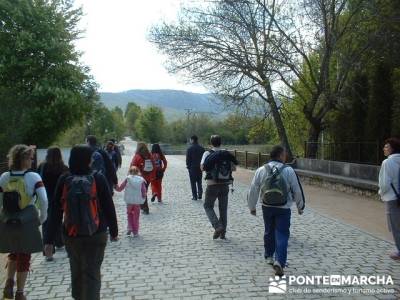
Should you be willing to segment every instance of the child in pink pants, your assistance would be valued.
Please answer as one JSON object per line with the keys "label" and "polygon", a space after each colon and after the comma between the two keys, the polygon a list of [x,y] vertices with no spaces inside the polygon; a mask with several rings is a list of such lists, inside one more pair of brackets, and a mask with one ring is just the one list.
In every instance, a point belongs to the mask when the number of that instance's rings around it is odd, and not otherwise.
{"label": "child in pink pants", "polygon": [[146,198],[147,190],[146,185],[146,181],[139,175],[140,171],[137,167],[134,166],[129,169],[129,174],[125,180],[118,186],[118,185],[114,188],[119,192],[125,190],[124,196],[124,200],[127,206],[127,235],[129,236],[133,233],[134,237],[138,237],[139,229],[140,205],[144,203]]}

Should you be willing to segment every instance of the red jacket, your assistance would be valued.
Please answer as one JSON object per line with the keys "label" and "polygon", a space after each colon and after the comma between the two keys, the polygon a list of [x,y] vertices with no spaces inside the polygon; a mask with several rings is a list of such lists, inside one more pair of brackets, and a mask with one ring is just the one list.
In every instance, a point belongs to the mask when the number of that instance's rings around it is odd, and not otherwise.
{"label": "red jacket", "polygon": [[[130,166],[134,166],[138,167],[141,173],[141,175],[146,181],[149,185],[154,179],[155,181],[156,173],[156,168],[155,163],[152,157],[151,156],[144,158],[140,155],[139,154],[135,154],[131,162]],[[150,172],[145,172],[144,169],[145,161],[146,159],[150,159],[153,165],[153,170]]]}

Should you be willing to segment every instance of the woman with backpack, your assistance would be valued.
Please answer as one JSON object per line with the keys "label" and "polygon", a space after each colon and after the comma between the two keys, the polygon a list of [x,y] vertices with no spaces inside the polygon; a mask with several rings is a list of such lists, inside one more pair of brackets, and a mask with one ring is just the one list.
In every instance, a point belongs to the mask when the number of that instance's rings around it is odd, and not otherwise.
{"label": "woman with backpack", "polygon": [[73,299],[87,299],[96,300],[100,299],[101,279],[101,267],[107,242],[107,226],[109,229],[110,241],[118,241],[118,224],[114,205],[107,181],[104,175],[99,172],[92,173],[91,167],[92,149],[86,145],[78,145],[71,149],[69,161],[69,172],[60,177],[56,188],[54,198],[50,205],[50,213],[48,221],[48,230],[45,242],[45,252],[48,256],[52,251],[57,229],[63,220],[63,235],[66,249],[70,263],[72,295]]}
{"label": "woman with backpack", "polygon": [[154,202],[157,196],[158,202],[162,202],[162,179],[164,175],[164,173],[167,167],[167,161],[163,153],[159,144],[154,144],[153,143],[151,152],[155,165],[155,178],[151,183],[152,195],[151,202]]}
{"label": "woman with backpack", "polygon": [[385,205],[388,227],[389,231],[392,233],[396,248],[396,251],[392,252],[389,257],[394,260],[400,260],[400,178],[399,174],[400,166],[400,139],[396,138],[390,138],[386,140],[385,139],[383,151],[386,158],[382,163],[379,174],[379,194]]}
{"label": "woman with backpack", "polygon": [[[34,157],[34,150],[26,145],[15,145],[10,150],[8,154],[8,166],[10,171],[3,173],[0,178],[0,253],[9,253],[7,265],[7,278],[3,294],[4,299],[14,299],[14,289],[15,275],[16,273],[17,289],[15,295],[15,299],[20,300],[25,300],[24,289],[30,266],[31,254],[41,252],[43,248],[39,226],[47,219],[47,195],[41,178],[39,174],[30,171]],[[35,206],[36,200],[39,207],[40,217]]]}
{"label": "woman with backpack", "polygon": [[[61,151],[59,147],[50,147],[47,151],[46,160],[40,164],[37,170],[43,181],[47,194],[49,203],[53,201],[53,198],[57,182],[60,176],[68,171],[68,167],[64,163]],[[59,248],[64,246],[62,238],[62,230],[61,225],[56,231],[55,243],[55,247]],[[47,233],[47,221],[44,221],[42,228],[42,232],[45,240]],[[47,261],[53,261],[53,253],[49,256],[45,256]]]}
{"label": "woman with backpack", "polygon": [[[146,190],[150,184],[155,178],[155,164],[151,154],[148,149],[145,143],[139,142],[137,146],[136,152],[131,162],[130,167],[135,166],[139,169],[142,176],[146,181]],[[145,214],[149,214],[148,200],[146,194],[146,200],[141,206],[141,208]]]}

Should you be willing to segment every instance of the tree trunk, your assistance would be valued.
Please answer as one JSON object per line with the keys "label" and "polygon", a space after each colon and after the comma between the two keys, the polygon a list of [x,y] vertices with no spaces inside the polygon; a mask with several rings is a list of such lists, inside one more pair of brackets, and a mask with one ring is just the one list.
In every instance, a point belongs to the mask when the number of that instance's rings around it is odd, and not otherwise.
{"label": "tree trunk", "polygon": [[307,146],[306,153],[306,157],[309,158],[317,158],[317,154],[319,145],[318,144],[319,136],[321,132],[321,122],[315,121],[311,122],[310,123],[310,128],[308,134]]}
{"label": "tree trunk", "polygon": [[293,160],[293,156],[287,136],[285,127],[284,126],[280,113],[275,101],[270,84],[266,83],[264,86],[265,90],[266,91],[268,100],[267,100],[270,107],[275,124],[277,128],[277,130],[282,146],[286,149],[288,156],[288,162],[291,162]]}

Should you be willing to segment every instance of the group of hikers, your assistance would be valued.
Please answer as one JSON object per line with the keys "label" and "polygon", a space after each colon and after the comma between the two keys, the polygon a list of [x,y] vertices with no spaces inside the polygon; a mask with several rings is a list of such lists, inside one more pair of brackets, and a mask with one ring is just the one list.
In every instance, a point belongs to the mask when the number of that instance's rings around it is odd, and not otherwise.
{"label": "group of hikers", "polygon": [[[35,158],[33,149],[25,145],[16,145],[9,150],[9,170],[0,176],[0,253],[8,253],[7,278],[3,292],[4,299],[25,300],[24,289],[30,266],[31,254],[43,251],[47,261],[51,261],[56,248],[65,247],[70,262],[72,295],[73,299],[100,299],[101,278],[100,271],[108,238],[113,242],[119,239],[118,223],[113,198],[113,191],[124,192],[127,217],[127,236],[138,237],[140,210],[149,215],[147,192],[151,186],[151,201],[162,202],[162,180],[168,163],[158,143],[153,145],[150,152],[145,143],[138,143],[135,155],[132,159],[127,176],[119,184],[116,173],[122,162],[120,150],[113,141],[108,142],[104,150],[98,147],[95,136],[88,136],[85,145],[77,145],[71,149],[68,166],[64,164],[60,149],[56,147],[48,149],[46,159],[36,170],[32,170],[32,162]],[[293,168],[286,163],[288,156],[284,147],[277,145],[272,148],[269,162],[257,169],[250,186],[247,201],[250,214],[255,216],[257,212],[257,203],[261,203],[264,226],[264,255],[266,262],[272,266],[276,275],[283,276],[286,265],[292,207],[294,203],[300,216],[305,210],[305,200],[301,183]],[[203,199],[202,177],[205,172],[206,189],[204,195],[204,210],[214,230],[212,239],[226,239],[227,226],[229,187],[233,182],[233,174],[239,162],[230,152],[222,148],[220,135],[212,135],[210,139],[210,149],[206,151],[198,142],[198,138],[194,134],[186,154],[186,165],[188,169],[192,192],[192,201]],[[400,186],[399,182],[400,158],[400,140],[392,138],[385,141],[384,154],[388,157],[382,164],[379,179],[379,193],[386,205],[389,226],[398,250],[389,256],[396,260],[400,259]],[[213,209],[218,199],[218,216]],[[38,230],[42,224],[42,233]]]}
{"label": "group of hikers", "polygon": [[64,165],[60,148],[52,147],[47,150],[46,159],[36,169],[32,167],[35,156],[34,148],[24,145],[16,145],[11,148],[7,156],[9,170],[0,175],[0,253],[8,253],[6,282],[3,292],[3,299],[26,299],[24,289],[30,266],[31,254],[43,251],[47,261],[52,261],[55,249],[65,247],[70,262],[72,295],[73,299],[100,299],[101,278],[100,271],[109,234],[111,242],[119,240],[117,217],[113,200],[113,190],[125,191],[124,198],[126,203],[128,227],[127,234],[137,237],[139,232],[139,222],[140,208],[146,214],[150,213],[147,202],[147,189],[151,184],[152,192],[151,201],[162,202],[162,178],[168,163],[158,144],[153,144],[151,153],[145,143],[138,143],[137,150],[132,160],[127,177],[119,184],[116,173],[122,162],[120,150],[113,141],[107,142],[104,149],[97,146],[97,139],[93,136],[87,136],[85,145],[77,145],[71,149],[68,166]]}

